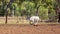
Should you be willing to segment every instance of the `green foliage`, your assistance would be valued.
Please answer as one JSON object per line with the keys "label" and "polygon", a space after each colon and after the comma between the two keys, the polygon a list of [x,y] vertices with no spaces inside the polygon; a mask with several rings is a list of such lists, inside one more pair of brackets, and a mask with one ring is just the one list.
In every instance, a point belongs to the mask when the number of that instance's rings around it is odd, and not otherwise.
{"label": "green foliage", "polygon": [[[56,15],[56,11],[55,13],[57,6],[60,6],[59,2],[60,4],[59,0],[14,0],[14,2],[10,2],[10,0],[3,0],[5,1],[0,0],[0,13],[4,13],[1,15],[5,14],[6,6],[7,8],[7,2],[8,4],[11,3],[11,6],[9,6],[9,10],[8,13],[10,13],[14,12],[14,15],[19,15],[17,16],[23,15],[27,15],[25,16],[31,15],[35,15],[37,11],[41,19],[45,19],[52,18]],[[12,13],[11,15],[13,15]],[[50,12],[50,13],[49,14],[49,12]]]}
{"label": "green foliage", "polygon": [[40,6],[39,9],[39,15],[41,19],[48,19],[48,9],[43,6]]}
{"label": "green foliage", "polygon": [[21,4],[21,11],[23,11],[24,10],[26,14],[26,15],[30,15],[34,13],[32,13],[34,10],[35,4],[33,2],[25,1]]}

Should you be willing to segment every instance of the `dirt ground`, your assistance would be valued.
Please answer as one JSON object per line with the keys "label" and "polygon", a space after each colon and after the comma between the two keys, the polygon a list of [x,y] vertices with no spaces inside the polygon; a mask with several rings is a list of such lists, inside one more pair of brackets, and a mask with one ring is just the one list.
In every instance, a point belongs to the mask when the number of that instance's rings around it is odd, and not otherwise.
{"label": "dirt ground", "polygon": [[60,34],[60,25],[52,24],[54,25],[49,24],[49,25],[46,24],[44,25],[45,24],[41,25],[34,26],[32,25],[24,25],[14,24],[16,25],[9,24],[11,25],[5,24],[1,24],[0,27],[0,34]]}

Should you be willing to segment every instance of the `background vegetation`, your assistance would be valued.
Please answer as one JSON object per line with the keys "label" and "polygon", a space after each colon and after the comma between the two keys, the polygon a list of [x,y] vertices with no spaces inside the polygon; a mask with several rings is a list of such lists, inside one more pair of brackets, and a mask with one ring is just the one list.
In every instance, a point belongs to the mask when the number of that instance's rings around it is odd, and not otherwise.
{"label": "background vegetation", "polygon": [[37,15],[42,19],[53,19],[51,18],[55,19],[53,17],[57,16],[57,12],[55,11],[57,11],[57,7],[60,7],[60,3],[59,5],[60,1],[60,0],[0,0],[0,16],[5,16],[7,11],[8,16],[28,16]]}

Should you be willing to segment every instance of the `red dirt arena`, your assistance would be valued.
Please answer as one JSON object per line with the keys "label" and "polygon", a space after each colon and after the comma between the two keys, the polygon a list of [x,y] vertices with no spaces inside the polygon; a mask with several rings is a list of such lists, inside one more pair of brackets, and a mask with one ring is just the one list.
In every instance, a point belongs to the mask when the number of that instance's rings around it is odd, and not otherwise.
{"label": "red dirt arena", "polygon": [[0,34],[60,34],[60,25],[58,24],[44,24],[35,26],[31,25],[25,25],[13,24],[15,25],[9,24],[11,25],[5,24],[1,24],[0,27]]}

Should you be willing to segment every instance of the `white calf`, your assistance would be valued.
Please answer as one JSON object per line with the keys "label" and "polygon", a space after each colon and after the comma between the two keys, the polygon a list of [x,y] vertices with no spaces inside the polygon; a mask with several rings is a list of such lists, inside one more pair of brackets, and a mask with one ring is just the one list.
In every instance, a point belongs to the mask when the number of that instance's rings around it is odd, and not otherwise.
{"label": "white calf", "polygon": [[[30,19],[30,24],[34,24],[36,25],[39,20],[39,16],[32,16]],[[33,23],[31,23],[31,22],[32,22]]]}

